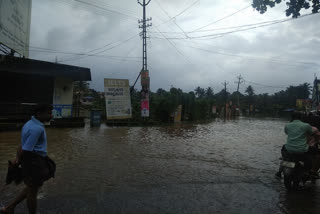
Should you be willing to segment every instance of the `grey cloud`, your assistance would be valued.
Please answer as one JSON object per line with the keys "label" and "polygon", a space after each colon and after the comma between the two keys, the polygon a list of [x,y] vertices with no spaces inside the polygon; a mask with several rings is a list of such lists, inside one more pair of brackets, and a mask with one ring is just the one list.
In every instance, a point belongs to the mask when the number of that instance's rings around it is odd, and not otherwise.
{"label": "grey cloud", "polygon": [[[306,64],[297,64],[296,61],[317,62],[317,51],[320,45],[319,40],[320,31],[316,27],[318,18],[314,16],[246,32],[230,34],[215,40],[169,40],[180,50],[181,54],[165,39],[155,39],[151,37],[162,37],[162,34],[150,34],[151,38],[148,42],[148,59],[151,81],[151,88],[154,92],[159,88],[169,89],[171,85],[187,91],[193,90],[196,86],[205,87],[212,86],[216,93],[222,89],[221,82],[225,80],[230,82],[230,91],[234,88],[236,76],[240,73],[247,80],[267,85],[283,85],[298,84],[306,81],[312,83],[315,66]],[[33,45],[65,51],[84,52],[101,47],[107,44],[122,41],[140,32],[136,19],[76,4],[71,6],[55,5],[56,0],[50,2],[51,9],[46,1],[34,0],[32,35],[31,41]],[[77,60],[67,61],[65,63],[91,68],[92,78],[91,86],[98,90],[103,91],[103,78],[127,78],[133,84],[142,66],[140,62],[124,61],[112,59],[105,57],[84,57]],[[224,16],[224,11],[232,11],[250,4],[250,0],[229,2],[202,0],[198,5],[175,21],[186,30],[191,30]],[[138,36],[115,48],[99,53],[99,55],[111,55],[122,56],[124,60],[142,60],[128,57],[142,56],[142,40]],[[123,0],[112,3],[112,9],[117,9],[121,12],[136,16],[142,16],[142,8],[135,1]],[[241,24],[259,22],[254,19],[267,20],[284,17],[285,4],[263,14],[251,13],[252,19]],[[168,12],[172,17],[195,1],[185,1],[157,0]],[[158,8],[153,0],[148,7],[148,16],[153,16],[153,22],[158,24],[169,18]],[[39,53],[33,52],[32,57],[40,59],[53,60],[56,54],[60,60],[73,57],[65,54]],[[210,27],[215,28],[235,25],[231,21],[243,18],[246,14],[242,13]],[[162,31],[179,31],[172,21],[158,27]],[[267,92],[272,93],[280,89],[261,87],[253,85],[258,93]],[[188,46],[219,52],[221,54],[215,54],[195,49]],[[109,6],[99,1],[91,2],[104,7]],[[244,57],[222,55],[224,54],[239,55]],[[235,7],[231,10],[227,7],[231,5]],[[248,83],[240,89],[245,90]],[[139,88],[139,81],[135,87]],[[56,9],[55,13],[49,12]],[[151,31],[157,31],[154,27]]]}

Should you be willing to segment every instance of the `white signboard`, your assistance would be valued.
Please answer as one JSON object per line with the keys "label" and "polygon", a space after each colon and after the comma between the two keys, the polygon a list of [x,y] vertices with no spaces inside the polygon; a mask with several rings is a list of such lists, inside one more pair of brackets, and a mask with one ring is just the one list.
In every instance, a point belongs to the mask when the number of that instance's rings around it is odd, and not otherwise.
{"label": "white signboard", "polygon": [[107,118],[108,120],[117,119],[127,119],[132,117],[131,101],[130,94],[129,84],[129,80],[125,79],[104,79],[105,96],[106,102],[106,110]]}
{"label": "white signboard", "polygon": [[29,53],[29,41],[30,33],[31,11],[31,0],[0,0],[0,43],[12,49],[18,53],[24,55],[22,56],[28,57]]}

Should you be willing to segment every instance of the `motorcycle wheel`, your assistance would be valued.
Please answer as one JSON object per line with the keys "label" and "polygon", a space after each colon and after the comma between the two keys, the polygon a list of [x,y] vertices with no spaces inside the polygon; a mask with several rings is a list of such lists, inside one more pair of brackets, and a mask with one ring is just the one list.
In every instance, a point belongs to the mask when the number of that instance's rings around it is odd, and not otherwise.
{"label": "motorcycle wheel", "polygon": [[284,176],[284,184],[286,188],[288,191],[293,190],[297,190],[299,185],[299,181],[296,180],[289,176]]}

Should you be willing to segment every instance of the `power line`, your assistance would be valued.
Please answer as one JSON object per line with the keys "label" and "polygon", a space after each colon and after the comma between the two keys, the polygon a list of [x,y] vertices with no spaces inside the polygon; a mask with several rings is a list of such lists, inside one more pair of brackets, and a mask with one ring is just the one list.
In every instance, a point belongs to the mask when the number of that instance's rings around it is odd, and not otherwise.
{"label": "power line", "polygon": [[244,81],[249,83],[252,84],[265,87],[270,88],[288,88],[284,86],[276,86],[266,85],[258,83],[252,82],[253,81],[244,80]]}
{"label": "power line", "polygon": [[[199,33],[204,32],[217,31],[222,30],[235,29],[240,29],[244,27],[257,26],[258,24],[258,26],[263,24],[272,23],[279,22],[277,21],[288,20],[286,19],[279,19],[277,20],[267,21],[255,23],[242,25],[227,27],[217,28],[205,30],[193,31],[186,31],[186,33],[191,34]],[[170,34],[181,34],[181,32],[163,32],[161,33]],[[155,33],[157,32],[152,32]]]}
{"label": "power line", "polygon": [[[252,27],[249,27],[244,29],[240,29],[232,31],[224,32],[220,33],[212,34],[197,36],[190,36],[187,38],[181,37],[177,37],[167,38],[171,40],[178,39],[176,40],[193,39],[197,39],[201,38],[214,39],[228,34],[232,34],[235,33],[249,30],[263,27],[270,26],[276,24],[282,23],[294,20],[308,16],[314,15],[320,13],[311,13],[303,15],[298,18],[292,19],[292,18],[276,21],[269,23],[256,26]],[[156,37],[154,37],[160,39],[162,38]],[[213,38],[210,38],[211,37]]]}
{"label": "power line", "polygon": [[174,18],[175,18],[181,15],[190,9],[198,3],[200,2],[200,0],[196,0],[196,1],[182,11],[173,17]]}
{"label": "power line", "polygon": [[[124,44],[130,40],[134,38],[140,34],[137,34],[133,35],[133,36],[126,39],[125,40],[116,42],[110,43],[104,46],[105,47],[107,47],[113,44],[118,43],[117,45],[111,47],[95,53],[95,54],[99,54],[115,48],[120,46]],[[60,62],[64,62],[76,60],[86,57],[87,56],[80,56],[82,57],[75,58],[71,58],[63,60],[60,60]],[[89,53],[95,52],[97,50],[103,49],[101,48],[96,48],[98,49],[94,49],[88,52]]]}
{"label": "power line", "polygon": [[[106,49],[101,52],[104,52],[110,50],[116,47],[121,45],[129,40],[130,40],[136,36],[140,34],[137,34],[125,40],[111,43],[109,43],[101,47],[88,51],[87,53],[92,53],[98,50],[111,46],[112,44],[120,42],[121,43],[113,47]],[[74,57],[61,60],[59,61],[62,62],[66,62],[76,60],[82,59],[83,58],[87,56],[81,56],[79,57]],[[189,7],[185,9],[181,12],[175,16],[174,17],[180,16],[181,15],[186,11],[192,7],[190,5]],[[97,54],[102,53],[100,52],[96,53],[94,54]],[[161,25],[160,23],[159,27]]]}
{"label": "power line", "polygon": [[[85,8],[94,8],[102,10],[106,9],[106,11],[109,11],[109,9],[103,8],[101,6],[95,5],[91,3],[83,2],[78,0],[74,0],[78,2],[78,4],[75,3],[77,2],[72,2],[66,1],[62,0],[57,1],[69,5],[78,5]],[[120,46],[121,44],[121,42],[126,42],[127,40],[127,39],[125,40],[121,41],[113,42],[107,44],[101,47],[87,51],[87,53],[92,53],[99,50],[110,46],[116,43],[118,43],[120,42],[120,44],[102,51],[98,53],[101,53],[107,51],[116,47]],[[65,62],[70,61],[81,59],[87,56],[81,56],[79,57],[74,57],[61,60],[61,61]],[[131,16],[120,12],[119,14],[125,15],[125,16],[129,17]],[[132,37],[128,38],[128,41],[129,40],[138,35],[140,34],[137,34]],[[130,17],[134,17],[136,21],[136,17],[132,16]],[[92,4],[91,5],[91,6],[88,5]],[[135,29],[134,27],[133,29]],[[97,54],[96,52],[95,54]]]}
{"label": "power line", "polygon": [[[165,35],[162,35],[168,42],[172,47],[174,47],[175,50],[183,57],[184,57],[184,58],[188,63],[192,64],[184,55],[176,46],[173,42],[166,38]],[[156,28],[158,31],[160,30],[156,27]]]}
{"label": "power line", "polygon": [[123,13],[118,11],[105,8],[99,6],[91,3],[85,2],[80,0],[76,0],[74,1],[79,2],[83,4],[86,4],[93,7],[103,10],[118,14],[133,18],[137,19],[139,17],[136,17],[126,14]]}
{"label": "power line", "polygon": [[70,55],[87,56],[103,57],[110,58],[124,58],[122,57],[129,58],[139,58],[141,57],[124,56],[108,55],[104,55],[92,54],[82,53],[70,52],[55,50],[51,49],[41,48],[39,51],[37,47],[36,49],[29,49],[29,51],[36,52],[52,53],[65,54]]}
{"label": "power line", "polygon": [[181,16],[183,14],[192,7],[195,6],[193,5],[199,1],[197,1],[195,2],[186,8],[184,9],[176,15],[172,17],[166,21],[165,21],[162,23],[156,26],[158,26],[158,27],[171,21],[179,16]]}
{"label": "power line", "polygon": [[[123,8],[116,8],[118,7],[109,3],[106,3],[105,0],[102,0],[102,3],[101,0],[99,1],[95,0],[97,1],[93,1],[97,3],[95,4],[98,5],[98,1],[101,5],[111,8],[114,8],[112,9],[117,10],[123,12],[123,11],[127,13],[128,14],[130,14],[135,17],[139,17],[140,16],[136,13],[137,12],[133,10],[129,10],[126,8],[127,9]],[[87,1],[89,0],[85,0]]]}
{"label": "power line", "polygon": [[98,5],[80,0],[67,1],[63,0],[59,0],[60,2],[64,2],[65,4],[74,5],[79,5],[83,6],[83,7],[88,9],[89,8],[93,8],[109,12],[110,13],[112,13],[128,17],[136,20],[138,17],[123,13],[118,10],[109,9],[104,7],[102,7]]}
{"label": "power line", "polygon": [[217,20],[205,25],[195,29],[196,30],[191,31],[193,32],[204,28],[210,25],[214,24],[230,17],[236,14],[241,12],[241,11],[245,10],[250,7],[251,7],[251,3],[248,7],[247,5],[246,7],[239,10],[220,19]]}
{"label": "power line", "polygon": [[[171,17],[173,21],[176,26],[184,33],[187,38],[188,36],[184,30],[176,23],[175,18],[173,18],[169,15],[167,11],[164,10],[162,6],[158,3],[159,2],[155,0],[155,1],[163,12],[171,19]],[[194,2],[196,3],[199,1]],[[177,17],[179,15],[178,13]],[[181,14],[184,12],[180,13]]]}
{"label": "power line", "polygon": [[187,47],[199,50],[210,53],[215,54],[221,55],[234,57],[247,58],[253,58],[261,60],[267,60],[275,63],[287,65],[292,66],[306,65],[313,66],[320,66],[316,63],[302,62],[297,61],[295,62],[286,63],[280,60],[278,60],[267,58],[255,56],[249,56],[236,54],[224,53],[211,50],[204,49],[191,46],[185,46]]}
{"label": "power line", "polygon": [[[93,14],[101,16],[108,17],[109,18],[111,14],[113,16],[114,14],[104,10],[89,6],[85,4],[80,3],[73,0],[71,2],[67,0],[54,0],[56,1],[52,1],[60,4],[64,9],[63,5],[65,5],[69,6],[72,11],[74,11],[74,8],[72,7],[76,7],[76,8]],[[117,19],[124,22],[126,21],[131,22],[135,22],[136,20],[134,18],[118,14]],[[70,14],[72,14],[71,12]]]}

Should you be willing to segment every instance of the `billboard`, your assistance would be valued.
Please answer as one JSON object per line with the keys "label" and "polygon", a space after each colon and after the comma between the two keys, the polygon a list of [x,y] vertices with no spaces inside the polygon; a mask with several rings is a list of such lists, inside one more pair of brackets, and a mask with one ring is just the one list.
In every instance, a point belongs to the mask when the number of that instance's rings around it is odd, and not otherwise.
{"label": "billboard", "polygon": [[300,110],[304,110],[310,108],[311,108],[312,104],[311,100],[309,99],[296,99],[296,107]]}
{"label": "billboard", "polygon": [[216,106],[212,106],[212,114],[216,114],[217,112],[217,107]]}
{"label": "billboard", "polygon": [[71,118],[72,116],[72,105],[58,105],[60,104],[56,105],[54,103],[52,112],[53,118]]}
{"label": "billboard", "polygon": [[131,101],[130,94],[129,84],[129,80],[125,79],[104,79],[104,89],[105,93],[106,109],[107,120],[118,119],[127,119],[132,117]]}
{"label": "billboard", "polygon": [[141,116],[144,117],[149,117],[149,101],[147,100],[141,100]]}
{"label": "billboard", "polygon": [[150,82],[149,71],[147,70],[142,70],[141,73],[141,84],[142,88],[141,93],[141,116],[144,117],[149,117],[149,92]]}
{"label": "billboard", "polygon": [[12,49],[23,56],[28,57],[29,53],[29,41],[30,33],[31,11],[31,4],[32,0],[0,0],[0,43]]}
{"label": "billboard", "polygon": [[181,122],[182,110],[182,105],[178,105],[178,106],[175,112],[174,117],[174,122]]}

